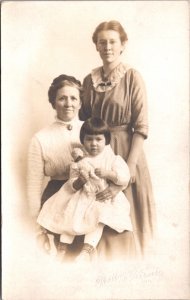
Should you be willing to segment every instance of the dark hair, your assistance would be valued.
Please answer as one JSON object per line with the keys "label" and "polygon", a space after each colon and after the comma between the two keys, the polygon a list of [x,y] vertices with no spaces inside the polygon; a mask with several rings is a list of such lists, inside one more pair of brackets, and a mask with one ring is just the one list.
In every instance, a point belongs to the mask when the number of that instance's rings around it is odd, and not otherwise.
{"label": "dark hair", "polygon": [[92,118],[87,119],[83,124],[80,131],[80,140],[83,145],[84,142],[84,138],[86,134],[93,135],[97,135],[102,134],[105,136],[106,144],[107,145],[110,143],[111,137],[110,131],[108,126],[106,122],[101,119],[96,117],[92,117]]}
{"label": "dark hair", "polygon": [[54,79],[50,87],[49,88],[48,93],[48,97],[49,101],[54,109],[55,107],[55,98],[56,100],[57,91],[61,88],[65,86],[69,86],[77,88],[79,91],[81,97],[82,88],[81,83],[81,82],[74,77],[72,76],[70,76],[63,74]]}
{"label": "dark hair", "polygon": [[106,30],[113,30],[118,32],[120,36],[120,39],[122,43],[127,41],[128,39],[127,35],[124,29],[121,24],[118,21],[112,20],[111,21],[105,22],[100,23],[96,28],[93,34],[92,39],[95,44],[97,44],[98,37],[98,33],[101,31]]}

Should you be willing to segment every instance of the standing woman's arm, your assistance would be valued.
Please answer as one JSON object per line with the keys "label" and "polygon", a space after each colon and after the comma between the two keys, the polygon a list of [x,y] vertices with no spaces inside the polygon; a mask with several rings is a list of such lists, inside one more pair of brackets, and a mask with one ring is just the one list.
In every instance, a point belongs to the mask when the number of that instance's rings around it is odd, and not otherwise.
{"label": "standing woman's arm", "polygon": [[145,86],[141,76],[137,71],[133,71],[132,75],[131,86],[131,116],[132,126],[134,131],[131,146],[130,152],[128,158],[127,163],[129,167],[131,176],[130,182],[133,183],[135,180],[136,167],[140,153],[141,153],[143,147],[144,139],[146,139],[148,134],[148,127],[147,104],[147,98]]}
{"label": "standing woman's arm", "polygon": [[31,141],[28,154],[28,160],[27,181],[27,195],[30,213],[31,217],[36,219],[38,215],[40,210],[41,204],[41,198],[43,185],[44,175],[44,161],[42,156],[42,152],[40,144],[36,137],[33,137]]}
{"label": "standing woman's arm", "polygon": [[137,133],[134,133],[133,135],[131,147],[129,156],[128,157],[127,163],[130,171],[130,183],[134,183],[135,181],[135,179],[136,167],[139,155],[141,153],[143,146],[144,141],[144,137],[141,135]]}

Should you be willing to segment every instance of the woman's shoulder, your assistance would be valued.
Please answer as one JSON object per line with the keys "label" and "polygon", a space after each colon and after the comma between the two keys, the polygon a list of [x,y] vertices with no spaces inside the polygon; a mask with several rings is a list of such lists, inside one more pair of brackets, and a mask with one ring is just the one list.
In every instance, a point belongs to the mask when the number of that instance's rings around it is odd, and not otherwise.
{"label": "woman's shoulder", "polygon": [[125,74],[127,76],[133,77],[134,78],[138,78],[138,77],[142,78],[141,73],[140,71],[133,67],[127,64],[122,65],[124,66]]}
{"label": "woman's shoulder", "polygon": [[134,75],[135,77],[135,74],[139,74],[140,73],[137,69],[133,67],[129,64],[122,63],[120,66],[120,72],[129,75]]}
{"label": "woman's shoulder", "polygon": [[87,74],[84,78],[84,82],[88,81],[92,81],[92,77],[94,77],[98,76],[99,77],[101,73],[101,68],[103,67],[100,66],[95,68],[94,68],[90,71],[91,72]]}
{"label": "woman's shoulder", "polygon": [[92,77],[90,72],[89,74],[84,77],[83,82],[83,87],[85,84],[89,84],[87,83],[92,82]]}
{"label": "woman's shoulder", "polygon": [[41,129],[35,133],[34,134],[31,139],[30,144],[32,145],[36,145],[41,146],[49,140],[50,135],[51,137],[50,131],[51,133],[51,125],[47,126]]}
{"label": "woman's shoulder", "polygon": [[56,123],[58,122],[53,122],[52,124],[48,125],[37,132],[35,134],[33,138],[38,140],[39,142],[43,142],[49,140],[51,140],[53,138],[55,141],[56,137],[59,138],[59,133],[60,129],[59,131],[60,125]]}
{"label": "woman's shoulder", "polygon": [[[119,64],[114,70],[117,74],[120,73],[120,74],[131,73],[131,74],[140,73],[137,69],[133,67],[130,64],[124,63],[123,62]],[[102,66],[98,66],[98,67],[92,69],[90,73],[87,74],[84,78],[84,80],[90,80],[92,76],[100,76],[101,74],[101,72]]]}
{"label": "woman's shoulder", "polygon": [[[138,82],[142,81],[142,77],[139,71],[130,65],[122,62],[114,69],[112,71],[109,76],[109,80],[112,84],[106,87],[106,91],[110,90],[118,84],[120,83],[122,78],[123,78],[128,81],[133,81]],[[96,91],[103,92],[105,91],[105,87],[103,87],[100,85],[102,82],[102,74],[101,76],[102,71],[102,67],[99,67],[92,69],[91,73],[90,73],[84,78],[83,85],[84,88],[88,87],[93,85]]]}
{"label": "woman's shoulder", "polygon": [[36,135],[34,136],[39,136],[49,134],[49,132],[51,132],[55,126],[55,122],[53,122],[53,123],[46,126],[42,128],[34,134]]}
{"label": "woman's shoulder", "polygon": [[[57,120],[52,123],[53,124],[48,125],[37,132],[33,137],[35,139],[36,139],[41,142],[54,141],[59,140],[59,139],[64,137],[66,143],[66,140],[70,140],[70,135],[68,135],[68,128],[67,124],[65,124],[62,122]],[[79,135],[80,129],[84,121],[78,120],[80,119],[75,119],[72,123],[71,121],[72,131],[72,137],[76,136],[77,138]]]}

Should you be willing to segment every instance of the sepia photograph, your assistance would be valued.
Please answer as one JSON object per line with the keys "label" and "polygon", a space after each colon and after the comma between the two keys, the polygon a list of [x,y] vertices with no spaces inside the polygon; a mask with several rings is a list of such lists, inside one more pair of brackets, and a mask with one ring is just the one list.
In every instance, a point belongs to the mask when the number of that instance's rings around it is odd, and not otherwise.
{"label": "sepia photograph", "polygon": [[1,71],[2,177],[1,183],[2,193],[1,207],[2,211],[2,300],[71,300],[142,299],[185,300],[190,298],[189,271],[189,93],[189,1],[1,1],[1,39],[2,67]]}

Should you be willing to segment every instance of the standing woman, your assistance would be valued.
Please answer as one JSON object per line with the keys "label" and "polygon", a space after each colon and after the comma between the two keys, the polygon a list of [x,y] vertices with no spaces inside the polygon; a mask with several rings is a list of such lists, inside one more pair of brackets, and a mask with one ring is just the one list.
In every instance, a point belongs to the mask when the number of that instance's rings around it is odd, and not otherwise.
{"label": "standing woman", "polygon": [[130,172],[130,183],[128,187],[125,191],[126,195],[130,202],[131,208],[131,215],[133,226],[133,233],[127,232],[119,234],[110,229],[105,230],[101,241],[99,245],[99,255],[109,259],[134,257],[144,255],[154,231],[155,211],[154,202],[150,177],[146,161],[143,150],[143,143],[148,134],[147,105],[146,93],[144,84],[140,74],[136,70],[121,62],[121,55],[125,48],[125,45],[128,39],[126,33],[121,25],[118,21],[111,21],[100,23],[95,30],[92,39],[104,65],[93,70],[84,80],[83,89],[82,106],[80,112],[80,116],[81,120],[85,120],[90,117],[97,117],[101,118],[108,123],[111,131],[111,145],[115,153],[121,155],[128,164]]}
{"label": "standing woman", "polygon": [[[31,215],[36,222],[40,210],[45,201],[58,191],[61,187],[69,178],[69,166],[72,160],[71,152],[75,146],[80,147],[79,133],[83,122],[79,120],[78,113],[81,106],[80,93],[81,95],[81,82],[74,78],[74,77],[63,74],[54,79],[48,91],[48,99],[56,113],[55,121],[50,125],[36,133],[32,139],[30,144],[28,156],[28,165],[27,190],[30,212]],[[50,245],[47,233],[40,228],[37,228],[37,234],[38,240],[42,247],[49,251],[50,249]],[[51,177],[44,191],[43,190],[44,181],[45,177]],[[56,245],[59,249],[59,236],[54,236]]]}

